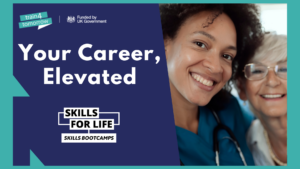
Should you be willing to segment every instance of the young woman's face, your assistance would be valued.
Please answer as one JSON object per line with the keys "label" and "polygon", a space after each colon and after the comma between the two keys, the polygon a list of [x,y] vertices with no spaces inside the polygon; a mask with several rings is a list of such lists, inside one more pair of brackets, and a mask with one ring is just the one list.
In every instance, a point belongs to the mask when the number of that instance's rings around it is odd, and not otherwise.
{"label": "young woman's face", "polygon": [[[287,80],[279,77],[274,73],[274,68],[270,68],[265,78],[261,80],[246,80],[245,85],[245,91],[244,91],[246,99],[248,99],[255,110],[254,110],[257,116],[265,115],[271,117],[277,117],[285,115],[287,112]],[[255,63],[259,63],[268,66],[273,67],[279,64],[287,61],[281,61],[277,62],[260,60],[262,61],[254,61]]]}
{"label": "young woman's face", "polygon": [[208,19],[213,17],[214,12],[204,11],[189,17],[181,26],[177,32],[177,36],[173,39],[165,39],[165,47],[172,99],[175,97],[180,97],[185,99],[191,103],[201,106],[207,105],[213,96],[218,93],[230,78],[232,74],[232,61],[236,54],[236,32],[234,24],[226,14],[219,15],[213,22],[213,23],[204,28],[204,25],[208,24]]}

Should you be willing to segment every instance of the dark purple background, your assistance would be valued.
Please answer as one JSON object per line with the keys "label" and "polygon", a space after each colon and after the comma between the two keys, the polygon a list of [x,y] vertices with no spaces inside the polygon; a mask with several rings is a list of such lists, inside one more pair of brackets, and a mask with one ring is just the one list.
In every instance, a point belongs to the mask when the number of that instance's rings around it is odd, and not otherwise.
{"label": "dark purple background", "polygon": [[[14,165],[30,165],[30,149],[46,165],[179,165],[179,159],[169,85],[158,6],[157,4],[113,4],[14,4],[14,21],[13,48],[14,76],[28,93],[30,97],[14,97]],[[121,125],[116,127],[113,132],[117,133],[117,143],[94,143],[90,144],[84,143],[61,143],[61,133],[87,133],[87,131],[70,131],[68,126],[58,126],[57,121],[58,112],[62,112],[64,107],[99,107],[101,112],[121,112]],[[119,85],[105,85],[101,77],[101,85],[90,85],[86,79],[82,86],[75,79],[71,85],[59,84],[61,85],[44,85],[44,67],[61,67],[61,77],[66,73],[77,74],[88,73],[102,73],[106,69],[110,75],[117,73],[124,75],[131,72],[131,67],[136,67],[136,85],[127,85],[123,83]],[[150,55],[149,61],[121,61],[116,55],[113,61],[82,61],[78,55],[79,46],[89,42],[93,47],[84,51],[84,55],[92,55],[96,49],[115,50],[125,50],[132,51],[138,49],[142,51],[152,49],[154,53]],[[41,12],[48,11],[48,17],[52,18],[53,24],[40,30],[34,27],[19,29],[20,15]],[[45,51],[54,50],[72,49],[72,53],[67,55],[67,61],[51,61],[47,58],[43,61],[34,60],[34,52],[40,49]],[[94,15],[101,20],[106,18],[107,24],[91,24],[67,23],[67,16]],[[28,61],[23,61],[23,54],[18,44],[22,43],[26,48],[29,43],[34,44],[29,53]],[[160,56],[161,60],[156,66],[155,56]],[[91,131],[102,133],[106,132],[111,133],[113,131]]]}

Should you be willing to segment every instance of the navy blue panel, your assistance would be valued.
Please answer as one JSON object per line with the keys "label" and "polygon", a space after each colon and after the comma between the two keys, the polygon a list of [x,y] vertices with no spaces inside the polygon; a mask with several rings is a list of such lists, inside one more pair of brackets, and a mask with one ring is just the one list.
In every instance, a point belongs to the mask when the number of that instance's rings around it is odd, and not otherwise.
{"label": "navy blue panel", "polygon": [[[179,165],[179,159],[169,85],[158,4],[88,4],[14,4],[14,21],[13,50],[14,76],[31,97],[14,97],[14,165],[29,165],[29,153],[31,149],[45,165]],[[61,143],[61,133],[87,133],[87,131],[70,131],[68,126],[58,126],[58,112],[63,112],[63,107],[99,107],[100,112],[120,112],[120,125],[115,127],[114,131],[91,131],[91,133],[117,133],[117,143],[95,143],[91,144],[85,143]],[[105,85],[101,76],[100,85],[91,85],[87,78],[81,86],[75,79],[71,85],[66,85],[60,79],[60,84],[44,85],[44,67],[59,68],[61,77],[67,73],[73,74],[94,73],[102,74],[105,69],[110,75],[118,73],[122,76],[131,72],[132,67],[136,67],[136,85],[131,85],[122,84],[118,85],[111,84]],[[97,50],[127,50],[131,52],[135,50],[154,50],[153,54],[149,54],[149,61],[120,60],[116,54],[112,61],[83,61],[78,54],[79,47],[86,43],[92,44],[93,48],[84,50],[84,55],[92,55]],[[39,30],[35,27],[19,29],[20,15],[41,12],[48,12],[48,17],[52,18],[53,24]],[[67,56],[67,60],[50,61],[47,57],[44,61],[36,61],[33,54],[37,50],[68,50],[72,51]],[[107,20],[107,24],[84,24],[67,22],[67,16],[94,15],[100,20]],[[23,61],[23,54],[18,44],[23,44],[26,48],[29,43],[34,44],[29,52],[28,61]],[[103,115],[103,118],[113,118],[118,123],[116,115]],[[155,65],[155,56],[160,56],[160,62]],[[61,119],[61,123],[68,123],[67,119]],[[54,71],[54,77],[50,80],[56,80],[56,75]]]}

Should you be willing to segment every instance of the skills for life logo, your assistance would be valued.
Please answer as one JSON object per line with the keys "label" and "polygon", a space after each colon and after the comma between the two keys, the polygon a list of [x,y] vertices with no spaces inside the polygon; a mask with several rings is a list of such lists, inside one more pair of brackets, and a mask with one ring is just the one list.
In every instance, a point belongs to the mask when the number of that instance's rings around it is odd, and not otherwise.
{"label": "skills for life logo", "polygon": [[51,23],[52,25],[52,18],[47,18],[48,16],[47,12],[42,12],[38,13],[34,13],[30,14],[20,15],[20,20],[24,22],[19,22],[19,28],[26,28],[31,27],[38,26],[38,30],[45,27],[50,25]]}
{"label": "skills for life logo", "polygon": [[[117,143],[116,139],[117,133],[90,133],[90,130],[114,130],[114,126],[120,125],[120,112],[99,112],[99,108],[68,108],[64,108],[64,112],[58,112],[58,125],[62,125],[69,126],[69,130],[87,130],[87,133],[61,133],[61,142],[64,143]],[[114,119],[108,119],[106,118],[100,119],[100,114],[105,115],[117,115],[117,124]],[[64,119],[69,119],[69,123],[61,123],[61,118],[62,114]]]}

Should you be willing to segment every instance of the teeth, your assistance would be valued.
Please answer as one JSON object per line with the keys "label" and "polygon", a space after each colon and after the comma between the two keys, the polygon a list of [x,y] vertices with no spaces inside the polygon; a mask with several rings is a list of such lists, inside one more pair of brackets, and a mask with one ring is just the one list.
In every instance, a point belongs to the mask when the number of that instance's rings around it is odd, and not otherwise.
{"label": "teeth", "polygon": [[279,98],[283,96],[284,95],[261,95],[265,98]]}
{"label": "teeth", "polygon": [[213,81],[212,81],[205,79],[199,75],[193,74],[192,73],[192,77],[197,81],[207,86],[212,86],[213,85]]}

